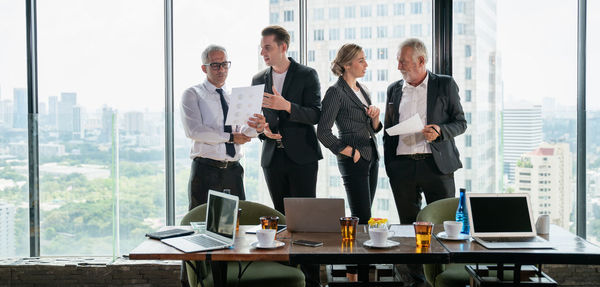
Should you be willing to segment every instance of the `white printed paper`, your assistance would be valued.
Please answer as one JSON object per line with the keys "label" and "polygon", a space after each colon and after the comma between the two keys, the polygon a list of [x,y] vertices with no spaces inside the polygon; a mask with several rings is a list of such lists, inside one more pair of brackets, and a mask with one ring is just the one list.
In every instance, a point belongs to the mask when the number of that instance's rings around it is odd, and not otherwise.
{"label": "white printed paper", "polygon": [[261,110],[264,91],[264,84],[254,86],[233,88],[230,97],[229,108],[225,125],[232,125],[230,126],[238,125],[240,126],[245,125],[249,118],[253,116],[253,114],[260,114]]}
{"label": "white printed paper", "polygon": [[404,225],[392,224],[389,230],[394,232],[393,238],[394,237],[415,237],[415,234],[413,225]]}
{"label": "white printed paper", "polygon": [[420,115],[417,113],[405,121],[401,122],[394,126],[387,129],[386,128],[386,132],[391,136],[410,134],[417,133],[423,130],[425,125],[421,119]]}

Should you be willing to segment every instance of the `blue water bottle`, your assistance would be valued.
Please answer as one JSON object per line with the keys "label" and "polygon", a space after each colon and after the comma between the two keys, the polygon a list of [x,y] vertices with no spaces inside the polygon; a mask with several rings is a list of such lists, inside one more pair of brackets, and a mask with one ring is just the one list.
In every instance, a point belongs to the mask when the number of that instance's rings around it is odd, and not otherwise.
{"label": "blue water bottle", "polygon": [[459,204],[456,213],[456,221],[458,222],[462,222],[463,226],[461,232],[463,234],[469,235],[470,228],[469,227],[469,223],[467,211],[466,206],[466,189],[464,188],[460,188],[460,195]]}

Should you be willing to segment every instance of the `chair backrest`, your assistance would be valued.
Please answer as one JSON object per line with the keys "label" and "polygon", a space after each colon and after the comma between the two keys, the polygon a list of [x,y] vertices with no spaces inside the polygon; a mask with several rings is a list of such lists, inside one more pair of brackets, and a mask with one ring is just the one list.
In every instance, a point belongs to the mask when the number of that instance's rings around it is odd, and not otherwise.
{"label": "chair backrest", "polygon": [[417,221],[427,221],[431,222],[435,224],[443,224],[444,221],[451,221],[455,220],[456,211],[458,207],[459,198],[448,198],[446,199],[439,200],[427,205],[426,207],[421,210],[417,216]]}
{"label": "chair backrest", "polygon": [[[259,217],[264,216],[279,216],[279,224],[286,225],[285,217],[283,214],[276,210],[267,206],[255,202],[240,200],[239,202],[239,206],[242,210],[240,218],[240,225],[255,225],[259,224]],[[196,207],[190,211],[185,215],[181,221],[181,225],[188,225],[192,221],[205,221],[207,204],[203,204]]]}

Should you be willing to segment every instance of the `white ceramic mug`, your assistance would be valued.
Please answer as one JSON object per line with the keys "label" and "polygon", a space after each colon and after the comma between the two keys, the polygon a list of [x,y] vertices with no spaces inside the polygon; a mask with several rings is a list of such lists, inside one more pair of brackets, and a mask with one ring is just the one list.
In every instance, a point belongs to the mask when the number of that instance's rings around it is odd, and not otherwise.
{"label": "white ceramic mug", "polygon": [[539,216],[536,222],[536,228],[537,234],[543,234],[541,235],[548,234],[549,234],[550,228],[550,219],[549,215],[545,214]]}
{"label": "white ceramic mug", "polygon": [[376,227],[374,228],[369,228],[369,232],[370,238],[374,246],[385,246],[390,233],[394,233],[393,231],[389,231],[387,227]]}
{"label": "white ceramic mug", "polygon": [[272,246],[274,242],[276,231],[275,229],[260,229],[256,231],[256,234],[259,246],[266,247]]}
{"label": "white ceramic mug", "polygon": [[445,221],[443,222],[444,226],[444,229],[447,236],[451,238],[457,238],[459,235],[462,229],[463,224],[462,222],[452,221]]}

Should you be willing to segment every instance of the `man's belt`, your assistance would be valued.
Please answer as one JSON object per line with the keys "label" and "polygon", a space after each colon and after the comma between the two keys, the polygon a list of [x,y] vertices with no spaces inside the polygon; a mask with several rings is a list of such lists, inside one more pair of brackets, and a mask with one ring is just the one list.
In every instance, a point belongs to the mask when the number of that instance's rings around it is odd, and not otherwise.
{"label": "man's belt", "polygon": [[197,157],[193,160],[201,164],[203,164],[218,168],[224,169],[232,167],[239,166],[239,161],[220,161],[207,158]]}
{"label": "man's belt", "polygon": [[401,155],[397,155],[397,157],[405,159],[419,160],[423,160],[432,157],[432,154],[430,153],[418,153],[416,154],[411,154]]}

